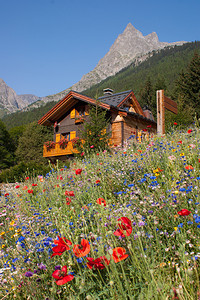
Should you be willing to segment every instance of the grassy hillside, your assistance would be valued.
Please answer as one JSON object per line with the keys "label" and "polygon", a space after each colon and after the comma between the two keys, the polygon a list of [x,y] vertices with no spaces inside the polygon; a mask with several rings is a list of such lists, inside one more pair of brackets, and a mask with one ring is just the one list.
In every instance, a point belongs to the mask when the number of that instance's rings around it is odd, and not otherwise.
{"label": "grassy hillside", "polygon": [[[200,42],[194,42],[192,43],[188,43],[182,46],[176,46],[173,48],[167,48],[154,53],[153,56],[137,66],[133,64],[122,70],[116,75],[105,80],[89,89],[82,92],[82,93],[91,97],[101,96],[104,88],[108,87],[112,88],[116,92],[120,92],[126,90],[132,89],[141,104],[144,105],[141,101],[140,96],[140,92],[149,76],[154,89],[159,88],[164,88],[169,96],[172,95],[176,80],[182,70],[186,68],[189,62],[194,55],[194,51],[198,51],[200,54]],[[55,102],[50,102],[43,106],[27,112],[19,112],[7,115],[2,118],[8,129],[35,121],[39,120],[47,111],[55,105]]]}
{"label": "grassy hillside", "polygon": [[26,178],[25,182],[17,183],[2,190],[0,199],[1,233],[0,245],[1,249],[0,263],[1,278],[0,293],[1,299],[49,299],[90,300],[94,299],[129,300],[157,299],[161,300],[172,299],[199,299],[199,290],[200,254],[199,247],[200,213],[200,197],[198,192],[200,188],[200,157],[199,153],[200,143],[200,132],[197,127],[185,132],[178,131],[164,137],[156,137],[146,143],[131,145],[125,149],[115,148],[112,155],[103,152],[71,162],[70,168],[56,168],[43,177]]}

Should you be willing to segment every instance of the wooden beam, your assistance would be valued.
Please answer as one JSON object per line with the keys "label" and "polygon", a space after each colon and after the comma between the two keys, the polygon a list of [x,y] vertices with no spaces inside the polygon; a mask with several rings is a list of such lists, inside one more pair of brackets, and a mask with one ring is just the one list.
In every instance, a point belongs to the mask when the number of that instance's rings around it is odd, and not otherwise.
{"label": "wooden beam", "polygon": [[175,107],[166,102],[164,102],[164,105],[165,109],[169,110],[170,111],[175,114],[179,113],[178,112],[178,111],[177,107]]}
{"label": "wooden beam", "polygon": [[164,99],[164,90],[159,90],[156,92],[157,100],[157,131],[158,135],[162,135],[165,134],[165,117],[164,112],[165,114]]}
{"label": "wooden beam", "polygon": [[166,109],[174,113],[175,114],[177,114],[178,113],[177,104],[176,102],[165,96],[164,97],[164,105]]}

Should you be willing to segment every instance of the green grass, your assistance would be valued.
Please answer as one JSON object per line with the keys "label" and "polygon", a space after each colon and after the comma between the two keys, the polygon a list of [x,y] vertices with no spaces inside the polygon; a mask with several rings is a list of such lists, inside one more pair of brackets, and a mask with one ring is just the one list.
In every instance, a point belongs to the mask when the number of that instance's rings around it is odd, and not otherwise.
{"label": "green grass", "polygon": [[[177,130],[163,137],[156,137],[151,140],[135,145],[132,139],[124,149],[116,148],[112,154],[103,152],[72,161],[69,168],[55,168],[44,177],[29,178],[9,190],[9,195],[1,197],[0,219],[1,231],[0,251],[1,257],[0,295],[2,299],[114,299],[118,300],[133,299],[197,299],[200,292],[199,277],[200,242],[199,237],[200,224],[199,199],[200,173],[200,133],[198,128],[193,128],[191,132]],[[75,275],[72,280],[62,285],[58,285],[52,275],[56,266],[66,266],[68,274]],[[72,243],[66,251],[51,258],[56,236],[65,237]],[[87,257],[96,259],[104,255],[110,263],[102,269],[89,269]],[[90,247],[88,256],[79,257],[75,256],[73,249],[83,239],[89,241]],[[130,219],[132,231],[127,234],[127,228],[123,227],[124,237],[118,237],[113,233],[122,228],[118,223],[121,216]],[[117,263],[113,257],[113,249],[123,247],[125,256]],[[190,213],[185,217],[177,213],[186,208]],[[106,206],[97,203],[97,198],[104,198]],[[65,195],[70,191],[74,191],[74,196]],[[81,174],[76,175],[76,169],[82,169]],[[71,203],[66,205],[66,197],[70,198]]]}

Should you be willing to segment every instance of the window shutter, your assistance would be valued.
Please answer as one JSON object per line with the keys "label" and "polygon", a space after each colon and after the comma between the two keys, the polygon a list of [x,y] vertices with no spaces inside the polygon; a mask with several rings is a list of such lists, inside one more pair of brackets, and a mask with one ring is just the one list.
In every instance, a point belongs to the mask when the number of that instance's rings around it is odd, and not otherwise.
{"label": "window shutter", "polygon": [[75,137],[76,139],[76,131],[71,131],[70,134],[70,140],[74,139]]}
{"label": "window shutter", "polygon": [[70,113],[70,117],[71,119],[75,118],[75,109],[73,109]]}
{"label": "window shutter", "polygon": [[60,141],[60,134],[56,134],[56,143]]}

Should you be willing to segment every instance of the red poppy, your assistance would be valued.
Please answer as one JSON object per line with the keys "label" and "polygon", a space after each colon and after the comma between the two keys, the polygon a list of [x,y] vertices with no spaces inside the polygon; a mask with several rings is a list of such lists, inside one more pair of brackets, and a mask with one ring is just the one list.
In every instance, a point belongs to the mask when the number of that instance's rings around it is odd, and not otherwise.
{"label": "red poppy", "polygon": [[74,278],[74,275],[67,275],[67,266],[63,266],[61,270],[55,270],[52,275],[56,280],[56,284],[58,285],[62,285],[70,281]]}
{"label": "red poppy", "polygon": [[90,251],[90,245],[88,241],[84,239],[81,240],[81,245],[77,244],[78,245],[74,245],[73,250],[73,251],[75,255],[75,256],[79,257],[83,257],[87,255]]}
{"label": "red poppy", "polygon": [[192,129],[190,129],[189,128],[188,133],[191,133],[192,131]]}
{"label": "red poppy", "polygon": [[200,164],[200,159],[198,161]]}
{"label": "red poppy", "polygon": [[186,209],[183,209],[177,213],[181,216],[187,216],[192,212]]}
{"label": "red poppy", "polygon": [[147,130],[148,129],[143,129],[143,132],[146,132]]}
{"label": "red poppy", "polygon": [[29,177],[26,177],[25,180],[29,180]]}
{"label": "red poppy", "polygon": [[82,151],[81,156],[84,156],[85,153],[83,152]]}
{"label": "red poppy", "polygon": [[96,180],[96,184],[100,183],[100,180]]}
{"label": "red poppy", "polygon": [[184,168],[188,170],[193,170],[194,168],[190,165],[189,165]]}
{"label": "red poppy", "polygon": [[94,148],[94,145],[91,145],[90,148]]}
{"label": "red poppy", "polygon": [[119,227],[114,233],[115,236],[122,236],[120,237],[130,236],[130,235],[132,231],[131,220],[126,217],[122,217],[118,219],[118,225]]}
{"label": "red poppy", "polygon": [[178,140],[178,144],[182,144],[182,143],[181,139],[179,142]]}
{"label": "red poppy", "polygon": [[107,266],[105,265],[109,265],[110,261],[104,256],[102,256],[94,260],[93,258],[89,257],[85,258],[88,260],[87,266],[90,270],[91,269],[94,267],[96,269],[103,269]]}
{"label": "red poppy", "polygon": [[60,256],[61,254],[70,249],[69,246],[72,245],[71,241],[70,241],[64,237],[62,238],[61,239],[58,235],[58,240],[54,240],[54,243],[58,245],[54,247],[53,246],[52,250],[54,253],[50,256],[52,257],[58,255]]}
{"label": "red poppy", "polygon": [[33,183],[32,185],[33,187],[38,185]]}
{"label": "red poppy", "polygon": [[9,196],[9,193],[5,193],[4,197],[5,195],[5,197]]}
{"label": "red poppy", "polygon": [[95,154],[98,156],[99,156],[99,153]]}
{"label": "red poppy", "polygon": [[101,205],[106,206],[106,202],[103,198],[99,198],[96,200],[97,204]]}
{"label": "red poppy", "polygon": [[147,125],[147,128],[151,128],[152,126],[151,125]]}
{"label": "red poppy", "polygon": [[33,194],[33,190],[28,190],[29,195],[30,194]]}
{"label": "red poppy", "polygon": [[71,199],[67,197],[66,198],[66,204],[69,205],[70,205],[71,201]]}
{"label": "red poppy", "polygon": [[70,197],[75,196],[73,191],[65,191],[65,196],[72,196]]}
{"label": "red poppy", "polygon": [[77,174],[75,175],[80,175],[82,171],[82,169],[76,169],[75,173]]}
{"label": "red poppy", "polygon": [[63,180],[63,177],[61,176],[57,176],[57,179]]}
{"label": "red poppy", "polygon": [[16,185],[15,187],[17,190],[20,186],[21,185]]}
{"label": "red poppy", "polygon": [[126,253],[126,249],[121,247],[115,247],[117,248],[113,249],[113,253],[112,255],[115,263],[116,263],[127,258],[128,256],[129,255],[124,253]]}
{"label": "red poppy", "polygon": [[175,123],[174,121],[174,125],[177,125],[176,121]]}

